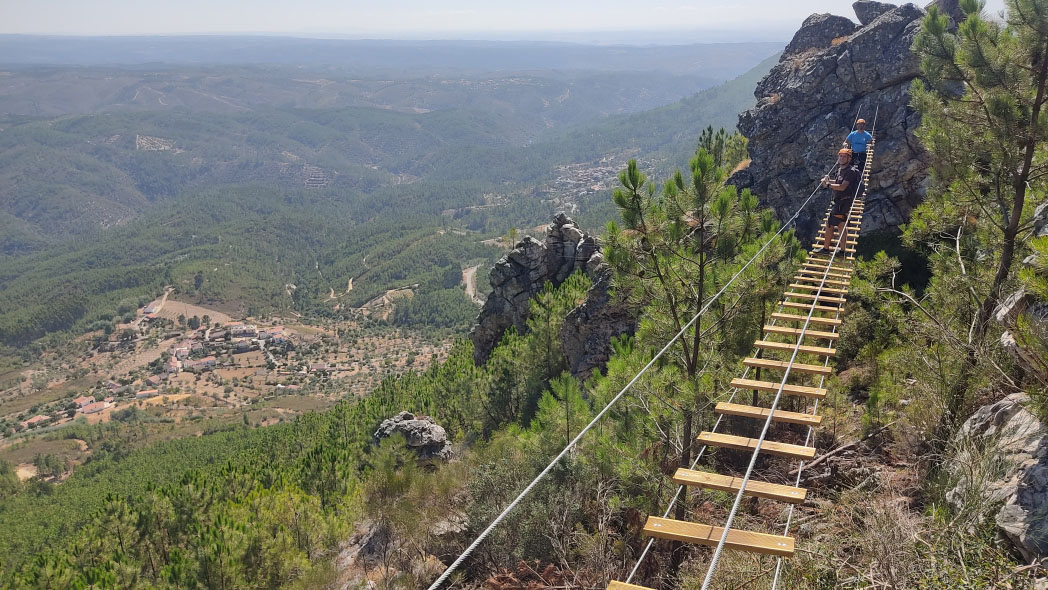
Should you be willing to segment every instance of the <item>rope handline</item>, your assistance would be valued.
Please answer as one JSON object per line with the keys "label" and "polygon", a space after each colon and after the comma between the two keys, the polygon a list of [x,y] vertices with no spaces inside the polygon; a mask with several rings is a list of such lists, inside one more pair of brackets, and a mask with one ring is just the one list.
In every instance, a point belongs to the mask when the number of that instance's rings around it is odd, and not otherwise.
{"label": "rope handline", "polygon": [[[481,533],[451,565],[430,585],[428,590],[437,590],[447,579],[472,553],[491,532],[579,441],[624,395],[655,363],[708,309],[763,252],[795,221],[822,187],[818,186],[801,205],[796,211],[762,247],[744,264],[666,344],[605,406],[560,452]],[[837,163],[830,167],[831,172]]]}
{"label": "rope handline", "polygon": [[[814,296],[813,301],[787,365],[760,435],[757,439],[750,461],[712,557],[701,590],[708,590],[711,584],[724,549],[734,519],[737,513],[758,458],[784,390],[817,306],[837,254],[841,251],[841,244],[848,234],[847,226],[855,209],[854,204],[860,189],[865,187],[866,182],[862,173],[856,187],[852,204],[844,221],[842,229],[833,250],[829,255],[824,272]],[[872,169],[872,158],[864,166],[864,172],[867,165]],[[833,214],[832,208],[828,216]],[[875,115],[874,132],[876,123]]]}

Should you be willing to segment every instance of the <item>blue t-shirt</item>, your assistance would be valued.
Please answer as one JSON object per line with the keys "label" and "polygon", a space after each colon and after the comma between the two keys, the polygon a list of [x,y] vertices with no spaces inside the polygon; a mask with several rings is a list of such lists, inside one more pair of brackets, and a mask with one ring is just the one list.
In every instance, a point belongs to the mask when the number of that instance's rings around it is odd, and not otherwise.
{"label": "blue t-shirt", "polygon": [[867,144],[873,139],[871,134],[866,131],[862,131],[854,130],[847,136],[846,140],[850,145],[853,152],[860,153],[865,153]]}

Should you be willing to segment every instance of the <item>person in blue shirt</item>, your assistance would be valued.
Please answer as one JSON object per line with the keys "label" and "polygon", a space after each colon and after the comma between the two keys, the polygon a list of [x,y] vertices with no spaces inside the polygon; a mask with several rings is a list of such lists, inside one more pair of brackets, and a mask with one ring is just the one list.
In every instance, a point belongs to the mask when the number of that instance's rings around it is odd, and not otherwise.
{"label": "person in blue shirt", "polygon": [[853,154],[852,165],[858,168],[861,173],[865,168],[867,145],[872,142],[873,138],[871,134],[865,130],[865,120],[860,118],[856,123],[856,130],[852,131],[847,137],[844,143],[844,147],[850,148]]}

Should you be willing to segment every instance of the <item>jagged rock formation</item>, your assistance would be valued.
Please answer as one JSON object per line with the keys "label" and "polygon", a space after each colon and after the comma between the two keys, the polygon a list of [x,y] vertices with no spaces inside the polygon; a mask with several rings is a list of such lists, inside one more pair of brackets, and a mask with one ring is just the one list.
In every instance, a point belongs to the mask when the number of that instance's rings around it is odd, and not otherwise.
{"label": "jagged rock formation", "polygon": [[635,328],[635,320],[624,305],[611,301],[609,295],[611,271],[604,261],[597,239],[585,233],[569,218],[561,212],[547,228],[545,240],[541,242],[530,237],[522,239],[513,250],[497,262],[490,272],[491,291],[470,334],[475,347],[474,358],[478,364],[485,362],[507,329],[513,327],[522,332],[526,329],[530,299],[542,290],[547,280],[557,287],[578,269],[584,272],[594,281],[585,302],[570,313],[561,332],[565,352],[572,374],[586,378],[592,369],[603,364],[610,354],[610,338],[625,333],[632,333]]}
{"label": "jagged rock formation", "polygon": [[957,509],[988,509],[999,531],[1028,562],[1048,555],[1048,430],[1026,407],[1030,399],[1023,392],[1008,396],[999,402],[982,407],[965,422],[955,438],[955,444],[961,449],[950,462],[958,484],[947,494],[947,498]]}
{"label": "jagged rock formation", "polygon": [[445,429],[438,424],[430,416],[417,416],[405,411],[383,421],[373,435],[375,443],[398,432],[404,436],[407,444],[418,454],[420,460],[449,459],[452,453]]}
{"label": "jagged rock formation", "polygon": [[[926,156],[913,136],[920,118],[909,106],[909,87],[919,73],[919,61],[910,49],[926,11],[910,3],[900,6],[866,0],[853,4],[859,25],[844,17],[822,14],[809,16],[781,56],[779,62],[756,88],[757,105],[739,116],[739,129],[749,140],[750,167],[733,175],[730,183],[752,189],[783,218],[790,216],[827,171],[859,111],[872,128],[875,108],[879,106],[876,127],[877,146],[864,222],[864,231],[898,226],[906,220],[912,208],[922,200],[926,186]],[[809,207],[797,222],[800,236],[812,236],[830,194],[826,190],[820,201]],[[955,0],[943,0],[941,8],[956,20],[958,13]]]}

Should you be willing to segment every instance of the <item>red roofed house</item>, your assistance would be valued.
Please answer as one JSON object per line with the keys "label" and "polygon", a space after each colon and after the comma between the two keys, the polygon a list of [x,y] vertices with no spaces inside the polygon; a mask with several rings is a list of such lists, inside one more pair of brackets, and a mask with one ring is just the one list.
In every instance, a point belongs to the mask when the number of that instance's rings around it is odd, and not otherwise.
{"label": "red roofed house", "polygon": [[184,370],[192,372],[202,372],[214,369],[216,362],[216,358],[213,356],[208,356],[198,360],[188,361],[184,362]]}
{"label": "red roofed house", "polygon": [[150,389],[146,390],[143,390],[136,393],[136,399],[143,399],[153,397],[159,393],[157,389]]}
{"label": "red roofed house", "polygon": [[23,428],[27,428],[50,419],[50,416],[44,415],[38,415],[19,423]]}
{"label": "red roofed house", "polygon": [[155,387],[160,385],[162,381],[161,377],[158,375],[153,375],[146,379],[147,383]]}
{"label": "red roofed house", "polygon": [[94,396],[80,396],[73,400],[76,405],[81,408],[95,401]]}
{"label": "red roofed house", "polygon": [[109,407],[109,404],[103,401],[99,402],[95,402],[87,405],[82,408],[83,414],[90,414],[99,412]]}

